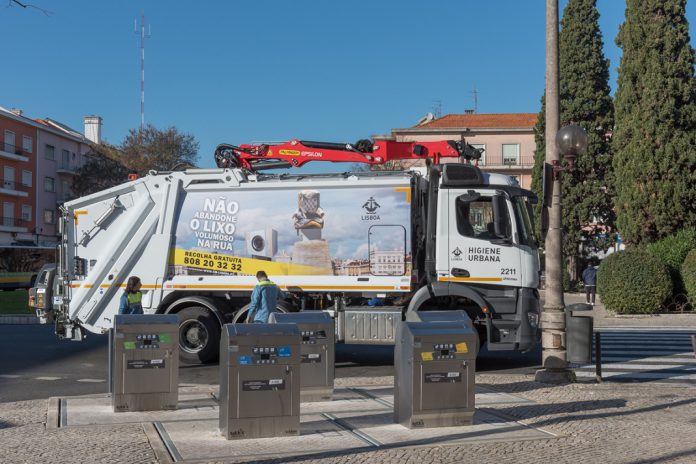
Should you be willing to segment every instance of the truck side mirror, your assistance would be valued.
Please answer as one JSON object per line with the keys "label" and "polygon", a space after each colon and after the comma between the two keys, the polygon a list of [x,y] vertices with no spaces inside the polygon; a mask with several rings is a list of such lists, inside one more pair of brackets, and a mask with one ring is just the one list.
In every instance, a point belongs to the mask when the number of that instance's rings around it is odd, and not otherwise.
{"label": "truck side mirror", "polygon": [[492,204],[494,220],[494,232],[497,237],[505,239],[509,239],[508,224],[509,224],[508,219],[507,203],[504,195],[495,195],[492,199]]}

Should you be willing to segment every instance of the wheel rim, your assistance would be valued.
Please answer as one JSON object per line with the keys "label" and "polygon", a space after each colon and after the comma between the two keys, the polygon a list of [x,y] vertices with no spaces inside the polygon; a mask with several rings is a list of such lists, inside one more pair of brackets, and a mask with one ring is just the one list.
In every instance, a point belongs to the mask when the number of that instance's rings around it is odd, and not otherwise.
{"label": "wheel rim", "polygon": [[179,334],[180,348],[187,353],[197,353],[204,349],[207,344],[209,336],[207,328],[199,321],[195,319],[189,319],[180,324]]}

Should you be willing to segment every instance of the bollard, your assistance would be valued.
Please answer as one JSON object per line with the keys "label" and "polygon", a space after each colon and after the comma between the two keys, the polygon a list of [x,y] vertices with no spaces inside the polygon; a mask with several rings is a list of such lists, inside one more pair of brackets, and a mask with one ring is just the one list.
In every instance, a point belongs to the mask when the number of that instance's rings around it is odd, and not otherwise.
{"label": "bollard", "polygon": [[601,333],[596,331],[594,335],[595,337],[595,369],[596,379],[597,383],[603,383],[602,374],[602,365],[601,342]]}

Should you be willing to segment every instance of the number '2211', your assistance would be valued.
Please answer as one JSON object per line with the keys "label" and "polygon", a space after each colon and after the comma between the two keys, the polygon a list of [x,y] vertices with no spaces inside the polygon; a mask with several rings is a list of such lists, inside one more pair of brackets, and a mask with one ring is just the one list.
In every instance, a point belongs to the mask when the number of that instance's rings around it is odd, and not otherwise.
{"label": "number '2211'", "polygon": [[501,275],[515,275],[516,273],[516,269],[514,268],[504,268],[502,269],[501,270]]}

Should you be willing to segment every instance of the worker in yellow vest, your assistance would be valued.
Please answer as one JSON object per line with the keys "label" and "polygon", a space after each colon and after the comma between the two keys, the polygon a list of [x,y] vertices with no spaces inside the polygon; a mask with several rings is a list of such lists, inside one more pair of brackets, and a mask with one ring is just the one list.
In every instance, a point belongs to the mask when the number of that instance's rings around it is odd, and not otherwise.
{"label": "worker in yellow vest", "polygon": [[131,276],[128,280],[125,291],[120,299],[119,314],[143,314],[142,302],[142,293],[139,291],[142,285],[139,277]]}

